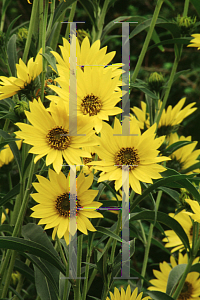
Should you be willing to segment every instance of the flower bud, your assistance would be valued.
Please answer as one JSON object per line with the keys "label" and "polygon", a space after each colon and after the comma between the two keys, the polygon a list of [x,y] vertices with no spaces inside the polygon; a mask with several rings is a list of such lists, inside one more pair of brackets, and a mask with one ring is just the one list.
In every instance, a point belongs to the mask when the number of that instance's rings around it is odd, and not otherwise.
{"label": "flower bud", "polygon": [[164,82],[164,78],[163,78],[162,74],[160,74],[156,72],[152,73],[151,74],[149,77],[148,83],[151,90],[157,92],[159,92],[162,87]]}

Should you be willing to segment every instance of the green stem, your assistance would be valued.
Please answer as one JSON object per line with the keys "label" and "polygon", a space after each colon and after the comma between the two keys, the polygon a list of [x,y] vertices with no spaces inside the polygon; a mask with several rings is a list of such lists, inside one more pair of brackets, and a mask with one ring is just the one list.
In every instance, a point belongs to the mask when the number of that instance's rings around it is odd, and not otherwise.
{"label": "green stem", "polygon": [[[97,29],[95,33],[95,36],[93,36],[93,42],[101,38],[101,36],[104,24],[105,18],[110,0],[105,0],[104,3],[99,19],[97,14],[96,18],[97,20],[97,25],[96,27]],[[95,13],[98,14],[98,11]]]}
{"label": "green stem", "polygon": [[[81,234],[78,238],[78,243],[77,260],[77,277],[81,278],[81,270],[82,254],[82,248],[83,238],[83,234]],[[81,279],[76,279],[76,282],[74,286],[73,285],[74,293],[74,300],[82,300],[80,289],[80,287]]]}
{"label": "green stem", "polygon": [[57,24],[54,24],[52,37],[50,41],[49,42],[50,47],[55,51],[56,51],[59,38],[62,25],[61,21],[62,22],[63,22],[67,8],[65,9],[64,9],[62,13],[60,15],[56,23]]}
{"label": "green stem", "polygon": [[152,19],[147,35],[141,52],[136,66],[133,74],[131,80],[133,82],[135,82],[136,79],[143,61],[145,55],[150,41],[152,36],[155,25],[160,11],[162,5],[164,0],[158,0],[157,3]]}
{"label": "green stem", "polygon": [[170,91],[172,86],[175,74],[178,66],[179,59],[176,55],[175,59],[170,76],[168,83],[168,85],[166,89],[164,97],[161,108],[160,109],[158,112],[159,113],[155,116],[154,123],[157,123],[157,127],[158,125],[164,108],[165,108]]}
{"label": "green stem", "polygon": [[[37,21],[37,17],[38,3],[39,0],[34,0],[33,2],[31,15],[29,27],[28,34],[26,42],[24,51],[22,60],[26,63],[29,51],[32,38],[33,32],[35,30],[35,26]],[[41,0],[40,2],[42,2]]]}
{"label": "green stem", "polygon": [[[147,265],[149,254],[151,243],[152,236],[154,227],[154,224],[150,224],[150,226],[148,234],[147,242],[146,244],[144,258],[142,268],[141,276],[145,277]],[[157,196],[156,203],[156,209],[157,211],[160,203],[160,202],[162,194],[162,191],[159,191]],[[143,285],[143,279],[141,279],[141,289]]]}
{"label": "green stem", "polygon": [[47,29],[46,34],[46,39],[48,40],[49,37],[51,33],[53,20],[55,7],[55,0],[53,0],[50,6],[50,18],[49,20]]}
{"label": "green stem", "polygon": [[[45,54],[46,40],[46,30],[47,24],[48,8],[48,0],[45,0],[45,4],[44,13],[42,28],[42,54]],[[41,83],[41,100],[43,103],[44,99],[44,89],[45,81],[46,69],[46,65],[47,63],[43,56],[43,69]]]}
{"label": "green stem", "polygon": [[77,1],[75,1],[72,5],[72,6],[69,17],[67,27],[65,34],[65,38],[69,41],[70,25],[69,21],[70,22],[73,22],[74,17],[76,9]]}
{"label": "green stem", "polygon": [[[85,278],[84,283],[82,296],[82,300],[85,300],[86,298],[88,285],[89,269],[89,264],[86,264],[85,271]],[[92,238],[90,245],[88,241],[87,248],[86,263],[90,263],[91,254],[92,248],[92,244],[93,240]],[[92,237],[93,239],[93,236]]]}
{"label": "green stem", "polygon": [[[112,276],[112,272],[110,272],[109,274],[108,272],[107,279],[106,283],[104,283],[104,290],[102,300],[105,300],[107,296],[108,292],[110,288],[110,284]],[[114,259],[116,246],[117,242],[118,241],[114,240],[113,243],[111,251],[110,262],[111,266],[114,262]],[[120,229],[121,222],[122,216],[122,211],[120,210],[118,214],[118,218],[116,232],[115,232],[118,236]],[[111,240],[113,240],[112,238]]]}
{"label": "green stem", "polygon": [[187,17],[189,6],[189,4],[190,0],[185,0],[184,6],[183,17]]}
{"label": "green stem", "polygon": [[[33,175],[34,171],[34,158],[33,156],[30,169],[30,173],[28,179],[26,190],[24,194],[23,200],[22,203],[18,216],[15,227],[14,228],[12,236],[15,237],[17,237],[18,236],[20,232],[21,226],[22,225],[25,213],[29,198],[30,185],[31,185]],[[0,274],[2,274],[6,273],[5,285],[4,286],[2,296],[1,295],[2,298],[6,297],[10,281],[10,276],[11,276],[15,261],[16,251],[13,251],[10,249],[9,248],[6,254],[5,260],[3,264],[1,269]],[[8,270],[7,269],[8,264],[10,257],[11,256],[10,264]],[[4,277],[3,278],[5,277],[1,276],[0,277]],[[8,271],[9,269],[9,273]]]}

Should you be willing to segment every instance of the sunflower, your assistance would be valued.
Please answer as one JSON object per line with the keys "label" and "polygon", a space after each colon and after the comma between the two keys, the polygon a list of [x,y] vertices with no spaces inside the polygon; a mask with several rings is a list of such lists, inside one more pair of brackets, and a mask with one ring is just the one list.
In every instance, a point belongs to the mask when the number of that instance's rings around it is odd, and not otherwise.
{"label": "sunflower", "polygon": [[[177,214],[170,213],[169,216],[173,218],[181,225],[188,237],[189,242],[191,247],[192,247],[193,227],[193,223],[191,219],[188,214],[185,210],[184,210]],[[171,251],[172,253],[178,250],[181,251],[182,251],[185,249],[183,244],[182,243],[182,242],[176,233],[172,230],[166,230],[165,233],[166,236],[163,240],[163,242],[168,242],[165,245],[166,248],[173,248]]]}
{"label": "sunflower", "polygon": [[118,190],[122,185],[122,165],[129,165],[129,181],[132,188],[136,193],[141,194],[141,190],[140,181],[148,183],[153,183],[151,178],[155,179],[163,177],[159,173],[164,171],[166,168],[156,163],[170,159],[164,156],[158,157],[159,150],[157,150],[164,140],[164,136],[156,139],[155,138],[156,123],[141,135],[138,123],[134,117],[130,122],[130,133],[134,136],[114,136],[114,134],[120,134],[122,131],[122,127],[119,120],[116,117],[114,123],[114,128],[104,122],[101,133],[101,137],[98,137],[99,147],[95,147],[98,155],[101,161],[93,161],[87,165],[94,165],[94,168],[103,171],[100,176],[98,182],[106,180],[115,180],[115,189]]}
{"label": "sunflower", "polygon": [[[5,149],[0,149],[0,167],[3,167],[1,166],[6,165],[10,163],[14,158],[13,152],[11,150],[9,145],[7,145],[3,148]],[[16,142],[18,149],[20,149],[22,144],[22,141],[20,140],[16,140]]]}
{"label": "sunflower", "polygon": [[[196,140],[190,144],[184,146],[175,151],[170,155],[171,161],[167,162],[167,167],[172,168],[179,172],[180,172],[199,162],[199,160],[197,159],[200,154],[200,150],[194,150],[197,144]],[[169,139],[169,145],[171,145],[176,142],[181,141],[191,141],[191,136],[186,137],[182,136],[179,138],[177,134],[178,133],[174,133],[169,136],[168,141]],[[200,169],[196,169],[192,171],[185,174],[191,174],[196,172],[200,173]]]}
{"label": "sunflower", "polygon": [[91,157],[90,153],[79,149],[83,146],[92,146],[97,144],[95,141],[95,135],[90,124],[85,124],[77,118],[77,134],[84,134],[80,136],[73,132],[69,135],[69,117],[67,109],[60,101],[58,104],[52,103],[47,111],[40,100],[34,100],[32,104],[30,101],[30,112],[26,112],[26,115],[31,125],[20,123],[15,123],[22,131],[17,131],[17,136],[23,139],[25,143],[33,145],[29,152],[37,155],[34,160],[35,163],[42,157],[46,155],[46,164],[47,166],[53,163],[53,166],[57,173],[59,173],[62,167],[63,161],[63,156],[68,165],[82,164],[80,157]]}
{"label": "sunflower", "polygon": [[[160,136],[165,135],[169,136],[170,133],[175,131],[178,129],[178,125],[188,116],[194,112],[197,108],[196,107],[192,108],[196,103],[194,102],[190,104],[189,104],[184,108],[182,109],[183,106],[185,102],[186,98],[182,98],[173,108],[170,104],[165,111],[165,109],[164,109],[161,116],[158,127],[157,134]],[[147,106],[145,102],[141,102],[141,106],[142,110],[136,107],[130,109],[133,111],[137,118],[139,122],[141,130],[142,129],[148,128],[150,127],[150,123],[149,114],[147,111]],[[159,100],[158,105],[158,109],[160,109],[163,102]]]}
{"label": "sunflower", "polygon": [[142,298],[143,292],[141,292],[138,296],[138,288],[135,288],[133,292],[134,293],[131,293],[131,289],[129,284],[128,286],[125,293],[125,291],[122,287],[121,290],[121,294],[117,288],[114,288],[114,295],[111,291],[110,294],[110,298],[108,297],[107,296],[106,300],[138,300],[145,300],[152,299],[149,296]]}
{"label": "sunflower", "polygon": [[19,64],[16,64],[17,74],[17,78],[15,77],[10,77],[0,76],[0,100],[10,97],[18,93],[19,95],[23,94],[30,98],[32,97],[32,94],[35,89],[34,81],[37,76],[42,72],[42,50],[41,48],[35,59],[35,63],[31,57],[27,63],[27,67],[20,57],[19,62]]}
{"label": "sunflower", "polygon": [[[109,120],[108,116],[116,115],[121,113],[122,109],[114,106],[121,100],[122,95],[122,91],[115,91],[119,81],[119,76],[112,78],[112,69],[107,68],[106,72],[103,67],[94,68],[86,68],[84,72],[81,71],[81,69],[77,69],[77,91],[70,90],[71,95],[77,98],[77,115],[91,123],[95,128],[96,132],[99,133],[102,127],[102,120]],[[69,72],[64,75],[56,80],[62,88],[55,86],[48,86],[57,93],[61,97],[55,96],[48,96],[47,98],[52,101],[57,102],[60,98],[67,103],[67,107],[69,104],[69,88],[66,82],[69,82],[68,76]]]}
{"label": "sunflower", "polygon": [[[170,256],[171,267],[166,261],[165,263],[165,261],[159,264],[160,270],[161,271],[155,270],[152,271],[157,279],[153,279],[149,281],[153,286],[148,287],[148,290],[155,291],[160,291],[164,293],[166,293],[167,284],[170,271],[175,267],[178,265],[183,264],[187,264],[188,263],[188,259],[187,252],[184,256],[180,253],[179,252],[178,260],[178,264],[176,262],[174,257]],[[195,272],[192,272],[187,275],[184,285],[180,294],[178,298],[178,300],[198,300],[200,299],[199,294],[200,296],[200,284],[199,273]],[[193,264],[195,264],[199,262],[199,257],[197,257],[193,262]]]}
{"label": "sunflower", "polygon": [[199,51],[200,47],[200,34],[192,34],[191,36],[195,39],[193,39],[189,42],[192,43],[186,46],[188,47],[197,47]]}
{"label": "sunflower", "polygon": [[[70,180],[70,175],[66,176],[61,172],[58,174],[49,168],[49,180],[37,174],[38,183],[32,183],[37,192],[31,195],[34,200],[39,203],[31,209],[34,211],[30,216],[41,219],[38,224],[46,224],[45,229],[54,228],[51,238],[55,239],[56,232],[59,239],[63,237],[68,245],[69,243],[69,230],[70,208],[70,188],[69,184]],[[93,175],[92,173],[86,178],[81,171],[77,179],[77,190],[76,213],[76,222],[78,230],[87,235],[88,231],[86,230],[94,231],[96,230],[91,223],[88,218],[101,218],[104,216],[95,210],[100,207],[102,203],[93,201],[99,192],[96,190],[89,189],[93,181]]]}

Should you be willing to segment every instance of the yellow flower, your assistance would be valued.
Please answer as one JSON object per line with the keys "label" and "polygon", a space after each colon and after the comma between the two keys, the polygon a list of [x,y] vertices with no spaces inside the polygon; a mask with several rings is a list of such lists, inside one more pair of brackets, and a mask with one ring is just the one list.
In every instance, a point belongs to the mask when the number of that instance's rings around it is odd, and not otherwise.
{"label": "yellow flower", "polygon": [[[165,108],[162,113],[161,118],[159,122],[157,133],[159,136],[164,135],[168,135],[175,130],[177,130],[177,125],[178,125],[188,116],[194,112],[197,108],[192,108],[196,103],[194,102],[189,104],[184,108],[182,109],[183,106],[185,102],[186,98],[182,98],[173,108],[170,104],[165,111]],[[141,130],[142,128],[143,130],[145,125],[148,129],[150,125],[149,114],[148,112],[147,114],[147,106],[145,102],[141,102],[141,105],[142,109],[135,107],[130,109],[133,111],[137,118],[139,122],[140,126]],[[158,105],[158,109],[160,109],[163,102],[159,100]]]}
{"label": "yellow flower", "polygon": [[63,156],[68,165],[82,164],[80,156],[91,157],[90,153],[79,149],[83,146],[92,146],[97,144],[95,141],[95,135],[90,124],[85,124],[77,118],[77,134],[86,134],[83,136],[79,136],[73,131],[69,137],[69,117],[67,107],[60,101],[57,106],[55,103],[51,103],[49,110],[46,110],[39,98],[38,103],[35,99],[32,104],[30,101],[30,112],[26,112],[26,115],[31,125],[20,123],[15,123],[22,131],[17,131],[17,136],[25,140],[24,142],[33,146],[29,151],[30,153],[37,154],[34,161],[36,163],[41,158],[46,155],[46,166],[52,164],[56,172],[59,173],[63,164]]}
{"label": "yellow flower", "polygon": [[[40,203],[32,208],[33,212],[30,217],[41,218],[38,224],[46,224],[45,229],[54,228],[51,238],[55,239],[56,232],[59,239],[64,236],[67,244],[69,244],[69,230],[70,208],[70,195],[69,191],[70,189],[69,185],[70,177],[68,173],[67,179],[62,172],[58,174],[49,168],[49,180],[41,176],[37,175],[38,183],[33,183],[34,188],[39,192],[31,195],[35,201]],[[92,224],[88,218],[101,218],[104,216],[95,210],[100,207],[102,203],[93,201],[99,192],[96,190],[89,189],[93,181],[93,176],[92,172],[87,178],[81,172],[77,179],[77,184],[76,221],[78,230],[87,235],[89,230],[92,231],[96,231]]]}
{"label": "yellow flower", "polygon": [[[90,47],[90,42],[88,37],[86,36],[83,40],[80,47],[79,41],[78,43],[78,39],[76,36],[76,49],[77,65],[81,68],[85,70],[85,67],[88,66],[94,65],[99,67],[100,66],[105,66],[110,63],[110,62],[113,58],[114,57],[116,52],[114,51],[106,54],[107,48],[107,46],[101,49],[100,48],[100,40],[95,41]],[[55,51],[51,51],[51,52],[55,57],[59,65],[63,67],[64,71],[67,67],[68,71],[70,68],[70,64],[69,60],[70,54],[70,44],[67,39],[63,38],[63,46],[60,46],[62,57],[56,52]],[[118,64],[119,67],[123,64]],[[115,66],[117,65],[113,65],[111,66]]]}
{"label": "yellow flower", "polygon": [[[197,142],[191,142],[193,143],[184,146],[175,151],[170,155],[171,161],[167,163],[167,167],[172,168],[179,172],[184,170],[195,164],[199,162],[199,160],[197,159],[200,154],[200,150],[194,150],[197,144]],[[169,145],[179,141],[191,141],[191,136],[186,137],[182,136],[179,138],[177,134],[178,133],[174,133],[169,136],[168,141],[169,139]],[[191,174],[196,172],[200,173],[200,169],[196,169],[192,171],[187,173],[187,174]]]}
{"label": "yellow flower", "polygon": [[[9,145],[7,145],[4,147],[5,148],[0,150],[0,167],[2,167],[5,163],[6,165],[9,164],[14,158],[14,157]],[[18,140],[16,140],[16,142],[18,149],[20,149],[22,144],[22,141]]]}
{"label": "yellow flower", "polygon": [[[91,154],[91,158],[85,157],[82,158],[83,164],[82,168],[82,172],[87,175],[94,171],[95,171],[91,165],[91,167],[86,165],[87,163],[93,161],[91,160],[95,159],[95,148],[91,146],[85,146],[87,147],[82,147],[83,150],[89,152]],[[76,170],[79,171],[81,170],[81,166],[76,166]]]}
{"label": "yellow flower", "polygon": [[[184,210],[177,214],[170,213],[169,216],[173,218],[181,225],[185,232],[188,237],[189,242],[191,247],[192,247],[193,228],[193,224],[188,214],[185,210]],[[178,236],[173,230],[166,230],[165,233],[166,237],[163,240],[163,242],[168,242],[165,245],[166,248],[173,248],[171,251],[172,253],[178,250],[181,251],[182,251],[185,249],[180,238]]]}
{"label": "yellow flower", "polygon": [[[4,212],[2,212],[1,220],[0,224],[3,224],[6,219],[6,216]],[[4,210],[6,211],[6,215],[7,213],[8,215],[9,209]]]}
{"label": "yellow flower", "polygon": [[16,64],[17,72],[17,78],[15,77],[10,77],[0,76],[0,100],[10,97],[18,93],[28,95],[30,99],[31,90],[32,92],[34,89],[34,84],[33,82],[36,77],[42,72],[42,54],[41,56],[42,48],[37,55],[34,63],[33,58],[29,59],[27,65],[23,62],[21,58],[19,60],[19,64]]}
{"label": "yellow flower", "polygon": [[198,202],[190,199],[185,199],[186,202],[190,205],[192,210],[195,213],[191,213],[187,212],[188,215],[195,221],[199,223],[200,223],[200,207]]}
{"label": "yellow flower", "polygon": [[199,51],[200,47],[200,34],[192,34],[191,36],[195,38],[190,41],[191,44],[187,45],[187,47],[197,47]]}
{"label": "yellow flower", "polygon": [[106,300],[138,300],[145,300],[152,299],[149,296],[142,298],[143,292],[141,292],[138,296],[138,288],[135,288],[133,292],[131,294],[131,289],[129,284],[126,290],[126,292],[122,287],[121,290],[121,294],[117,288],[114,288],[114,295],[111,291],[110,294],[110,298],[108,297],[107,296]]}
{"label": "yellow flower", "polygon": [[130,132],[134,136],[114,136],[114,134],[121,134],[122,130],[122,126],[117,118],[115,118],[114,129],[105,122],[103,124],[101,135],[98,140],[100,147],[95,147],[97,153],[101,161],[93,161],[87,165],[94,165],[94,168],[103,171],[100,176],[98,182],[106,180],[115,180],[115,189],[118,190],[122,185],[122,165],[130,165],[129,170],[129,181],[132,188],[136,193],[141,194],[141,190],[140,181],[148,183],[153,183],[151,178],[155,179],[163,177],[159,173],[164,171],[166,169],[157,163],[170,159],[163,156],[158,158],[158,149],[164,140],[164,136],[156,139],[155,138],[156,123],[145,132],[142,136],[137,122],[134,117],[130,122]]}
{"label": "yellow flower", "polygon": [[[116,91],[117,86],[119,82],[119,76],[112,78],[112,70],[108,68],[104,69],[103,67],[86,68],[83,73],[81,69],[77,69],[77,91],[70,90],[70,93],[75,97],[77,93],[77,116],[79,116],[84,120],[91,123],[95,128],[96,132],[99,133],[102,127],[102,120],[109,120],[108,116],[120,114],[122,111],[122,109],[114,106],[121,100],[122,95],[122,91]],[[60,98],[67,103],[67,107],[69,104],[69,88],[68,84],[69,80],[69,72],[65,72],[65,74],[56,80],[59,84],[61,88],[52,85],[48,86],[57,93],[61,97],[55,96],[48,96],[47,98],[52,101],[57,102]]]}
{"label": "yellow flower", "polygon": [[[171,267],[167,262],[163,261],[165,262],[159,264],[160,270],[161,271],[155,270],[152,271],[157,279],[153,279],[149,281],[153,286],[148,287],[148,290],[155,291],[160,291],[164,293],[166,293],[167,283],[170,271],[175,267],[178,265],[183,264],[187,264],[188,263],[188,259],[187,252],[184,256],[180,253],[179,252],[178,260],[178,264],[176,262],[174,257],[172,256],[170,257]],[[184,285],[180,294],[178,298],[178,300],[198,300],[200,299],[199,294],[200,296],[200,284],[199,273],[197,272],[192,272],[187,275]],[[195,264],[199,262],[199,257],[197,257],[193,262],[193,264]]]}

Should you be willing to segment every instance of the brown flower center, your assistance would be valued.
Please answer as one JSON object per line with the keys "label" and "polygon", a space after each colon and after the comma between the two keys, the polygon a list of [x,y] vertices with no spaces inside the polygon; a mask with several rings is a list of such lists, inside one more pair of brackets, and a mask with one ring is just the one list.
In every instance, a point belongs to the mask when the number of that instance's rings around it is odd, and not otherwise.
{"label": "brown flower center", "polygon": [[85,165],[90,162],[94,160],[95,158],[95,153],[91,153],[92,158],[83,157],[83,164]]}
{"label": "brown flower center", "polygon": [[191,297],[193,293],[193,285],[190,283],[186,281],[184,284],[184,285],[178,298],[178,300],[186,300],[191,299]]}
{"label": "brown flower center", "polygon": [[70,132],[68,130],[64,130],[61,125],[56,127],[50,130],[46,136],[47,140],[48,143],[51,148],[59,150],[63,150],[67,148],[69,145],[71,140],[69,136],[66,135]]}
{"label": "brown flower center", "polygon": [[83,98],[85,99],[82,99],[81,108],[82,112],[84,115],[89,114],[89,116],[92,116],[97,115],[98,112],[100,112],[102,105],[102,104],[100,100],[97,96],[95,96],[92,94],[88,95]]}
{"label": "brown flower center", "polygon": [[122,147],[115,155],[115,165],[119,165],[120,168],[122,164],[123,165],[129,165],[131,170],[135,169],[139,164],[140,163],[140,159],[139,158],[137,149],[134,149],[134,147],[125,147],[127,148]]}
{"label": "brown flower center", "polygon": [[[70,197],[69,193],[63,193],[62,195],[58,196],[55,203],[55,207],[60,216],[62,216],[66,218],[70,216]],[[79,209],[77,208],[82,207],[79,205],[79,201],[77,198],[76,205],[76,214]]]}

